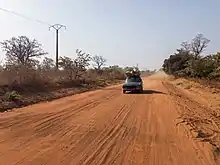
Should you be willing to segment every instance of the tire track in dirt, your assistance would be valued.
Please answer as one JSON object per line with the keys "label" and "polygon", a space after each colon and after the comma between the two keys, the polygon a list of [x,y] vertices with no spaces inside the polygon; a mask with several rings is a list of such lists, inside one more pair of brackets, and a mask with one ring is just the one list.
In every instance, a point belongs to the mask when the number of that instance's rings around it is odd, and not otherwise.
{"label": "tire track in dirt", "polygon": [[[11,121],[6,119],[2,121],[0,121],[0,129],[8,128],[17,130],[22,131],[18,129],[24,125],[33,126],[36,130],[36,131],[41,129],[45,127],[43,126],[46,124],[55,122],[58,123],[60,122],[65,123],[65,121],[73,115],[75,115],[85,109],[89,109],[98,105],[101,102],[98,100],[92,100],[94,101],[89,101],[85,103],[81,104],[80,103],[76,105],[72,104],[69,105],[55,113],[47,114],[33,114],[31,113],[26,115],[24,114],[18,115],[22,118],[17,118],[13,119],[17,121],[14,122],[13,120]],[[115,94],[109,96],[103,97],[102,102],[107,101],[115,96],[116,93],[113,93]],[[29,122],[24,122],[25,120],[23,119],[27,119],[28,121]],[[37,116],[37,119],[34,118]]]}
{"label": "tire track in dirt", "polygon": [[[87,101],[85,104],[85,100],[74,100],[77,101],[82,101],[77,104],[72,100],[70,100],[68,101],[72,103],[65,103],[61,104],[61,108],[62,106],[65,108],[60,109],[59,107],[59,111],[55,113],[51,113],[44,116],[46,117],[43,117],[39,114],[25,113],[27,114],[21,114],[12,119],[13,120],[4,119],[0,121],[0,129],[9,128],[14,127],[12,126],[19,127],[17,128],[24,126],[22,125],[27,125],[38,122],[40,118],[42,120],[47,119],[45,122],[47,122],[47,120],[50,120],[51,117],[57,118],[69,113],[68,109],[69,110],[73,110],[78,112],[80,111],[76,111],[81,108],[82,109],[86,106],[90,105],[91,104],[98,104],[101,102],[99,101],[100,97],[103,99],[102,102],[105,100],[107,101],[112,98],[117,94],[117,92],[113,92],[110,96],[105,94],[103,97],[101,96],[96,99],[92,101]],[[32,119],[28,120],[27,119],[28,119],[29,116]],[[49,108],[52,106],[48,106],[45,108]],[[26,121],[25,123],[22,123],[22,121]],[[43,121],[39,121],[42,123],[43,123]],[[38,115],[40,117],[37,117]],[[35,119],[36,116],[37,118]],[[23,120],[25,119],[27,120]],[[4,128],[3,126],[4,124]],[[84,103],[81,103],[82,102]]]}
{"label": "tire track in dirt", "polygon": [[[22,136],[29,135],[28,139],[24,139],[20,138],[21,143],[14,143],[17,144],[12,147],[17,148],[23,147],[27,148],[32,145],[33,145],[33,141],[36,143],[34,140],[36,137],[37,136],[39,136],[39,132],[33,132],[30,128],[34,130],[33,127],[20,127],[24,129],[19,129],[16,125],[12,125],[16,128],[13,128],[15,131],[12,136],[16,137],[15,138],[15,141],[19,141],[16,138]],[[74,106],[72,105],[69,106],[73,108],[71,109],[72,108],[67,109],[69,110],[63,109],[65,111],[59,111],[58,114],[54,113],[55,114],[51,115],[55,120],[60,118],[60,120],[64,119],[61,117],[65,116],[64,117],[68,116],[68,118],[73,115],[76,113],[74,112],[79,112],[82,110],[88,110],[93,107],[94,107],[100,103],[100,100],[96,99],[94,101],[87,103],[83,105],[77,104],[79,105],[77,109],[74,109]],[[108,101],[108,99],[112,99],[113,97],[117,98],[118,92],[113,92],[113,93],[109,95],[105,95],[105,97],[102,97],[102,102]],[[64,127],[58,123],[53,123],[58,125],[54,131],[54,127],[52,131],[56,133],[57,132],[59,132],[60,127],[58,126],[60,126]],[[47,136],[50,131],[45,129],[44,129],[40,131],[42,131],[48,133],[43,136]],[[26,116],[28,120],[28,117],[32,118],[30,117],[32,117],[29,113],[29,116],[28,115]],[[74,114],[70,111],[73,110]],[[40,122],[45,122],[43,121],[41,119]],[[29,132],[30,133],[25,133],[25,131]],[[30,126],[32,126],[36,123],[34,122],[35,123]],[[36,121],[37,124],[39,121]],[[4,151],[5,152],[4,154],[8,153]],[[0,146],[1,148],[1,144]],[[95,103],[97,104],[94,104]]]}
{"label": "tire track in dirt", "polygon": [[[32,139],[33,141],[36,137],[36,133],[38,132],[35,133],[28,131],[31,133],[33,133],[28,139],[26,139],[19,144],[19,146],[13,146],[17,148],[20,146],[21,147],[25,147],[25,146],[27,147],[31,145],[32,144],[27,142],[32,142]],[[88,109],[89,108],[93,108],[91,106],[89,107],[88,105],[92,104],[96,101],[96,103],[100,103],[100,101],[98,100],[96,100],[92,102],[89,103],[91,104],[86,104],[82,106],[82,105],[78,104],[81,105],[76,109],[72,108],[73,111],[74,109],[73,113],[74,112],[77,110],[87,110],[85,108],[86,105]],[[60,118],[62,121],[62,118],[59,117],[65,116],[64,117],[68,114],[68,116],[73,114],[71,113],[73,112],[67,111],[65,110],[67,109],[63,109],[66,111],[62,112],[64,111],[57,112],[62,115],[51,115],[53,116],[58,117],[58,119]],[[24,132],[29,129],[29,126],[27,129],[19,130],[15,130],[15,133],[16,137],[21,135],[26,133]],[[119,94],[113,92],[113,94],[109,96],[108,94],[105,98],[104,97],[102,101],[104,102],[108,100],[109,99],[113,98],[113,97],[117,98],[117,96],[115,97],[115,94]],[[94,105],[92,106],[94,107],[98,104]],[[47,130],[43,130],[47,132],[49,131]],[[31,126],[30,128],[33,129]],[[104,99],[107,98],[107,100]],[[70,108],[72,106],[71,104]],[[70,110],[72,109],[71,108],[69,109]],[[42,122],[44,121],[39,121]],[[16,125],[15,127],[17,128]],[[55,133],[57,132],[56,130]],[[30,115],[29,117],[31,117]],[[19,132],[20,130],[20,134]]]}
{"label": "tire track in dirt", "polygon": [[[111,126],[110,128],[106,128],[107,132],[105,131],[104,133],[100,133],[100,137],[97,137],[90,145],[95,147],[88,147],[90,148],[86,150],[90,153],[91,153],[88,158],[84,159],[77,164],[81,165],[80,164],[88,165],[93,163],[94,164],[100,165],[105,163],[107,160],[107,155],[111,154],[110,153],[109,151],[112,151],[114,146],[116,142],[115,142],[117,138],[121,137],[121,134],[124,134],[124,131],[121,129],[125,120],[126,120],[131,111],[131,105],[129,106],[124,106],[119,110],[124,113],[122,113],[118,115],[110,125]],[[104,147],[107,152],[103,153],[103,151],[102,151]],[[118,123],[117,124],[117,125],[114,124]],[[127,111],[122,111],[125,110]],[[76,159],[77,161],[77,156]]]}
{"label": "tire track in dirt", "polygon": [[[85,134],[77,140],[77,143],[73,143],[71,144],[72,148],[67,152],[68,154],[63,157],[62,162],[63,164],[67,164],[71,162],[66,162],[70,159],[65,159],[69,157],[67,156],[71,156],[75,157],[74,161],[76,165],[78,160],[80,161],[82,157],[84,157],[89,154],[85,154],[88,152],[93,152],[88,155],[90,155],[94,153],[95,152],[90,150],[95,149],[97,149],[97,145],[100,146],[103,142],[101,141],[105,140],[106,135],[109,135],[106,137],[113,136],[112,133],[115,131],[113,126],[115,126],[114,123],[116,121],[120,120],[122,116],[124,116],[125,115],[127,111],[126,107],[128,107],[128,105],[126,105],[122,102],[119,106],[120,108],[115,112],[117,112],[115,117],[114,115],[111,121],[109,121],[109,122],[103,130],[101,128],[100,132],[97,130],[93,130],[96,132],[92,132],[89,130],[87,130],[87,133],[83,133]],[[99,125],[98,123],[92,123],[93,127],[94,125]],[[84,149],[87,152],[85,153],[83,153]],[[89,119],[93,121],[96,119]],[[77,154],[75,151],[77,148]],[[81,152],[82,153],[84,154],[82,156]],[[105,117],[107,116],[102,116]]]}
{"label": "tire track in dirt", "polygon": [[[59,164],[67,165],[71,164],[76,165],[103,165],[107,164],[142,165],[148,164],[149,165],[184,165],[188,164],[193,165],[215,165],[211,156],[207,155],[209,147],[201,146],[199,142],[195,141],[188,135],[189,131],[187,127],[175,126],[178,115],[178,111],[189,102],[182,102],[182,106],[179,102],[184,101],[182,93],[176,92],[181,98],[177,98],[168,91],[173,91],[172,87],[163,84],[163,79],[155,77],[144,78],[144,89],[150,89],[142,94],[122,94],[120,86],[86,93],[61,99],[48,103],[44,103],[21,109],[22,110],[0,116],[0,165],[61,165]],[[199,109],[202,108],[198,105],[194,105]],[[38,110],[43,107],[45,110]]]}
{"label": "tire track in dirt", "polygon": [[123,165],[123,162],[127,162],[127,164],[142,164],[147,161],[149,151],[147,148],[146,139],[147,127],[147,123],[150,122],[151,115],[150,105],[152,101],[152,97],[145,96],[147,97],[140,98],[138,99],[143,99],[136,105],[137,109],[134,112],[133,117],[134,123],[132,126],[131,136],[133,137],[132,140],[128,146],[126,150],[126,153],[122,161],[121,162]]}
{"label": "tire track in dirt", "polygon": [[213,153],[216,160],[220,153],[220,120],[215,114],[215,110],[209,108],[209,106],[201,104],[186,94],[183,90],[169,83],[164,84],[169,87],[169,91],[172,96],[173,96],[176,103],[179,107],[180,120],[177,124],[177,125],[181,124],[185,124],[191,132],[192,133],[188,136],[193,138],[198,141],[208,143],[213,147]]}

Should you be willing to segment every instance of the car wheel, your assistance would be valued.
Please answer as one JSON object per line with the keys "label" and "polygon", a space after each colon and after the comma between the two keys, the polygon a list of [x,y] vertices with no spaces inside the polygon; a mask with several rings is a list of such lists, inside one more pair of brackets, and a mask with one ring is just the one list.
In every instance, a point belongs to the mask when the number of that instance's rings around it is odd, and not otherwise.
{"label": "car wheel", "polygon": [[139,93],[143,93],[143,90],[142,89],[137,92]]}

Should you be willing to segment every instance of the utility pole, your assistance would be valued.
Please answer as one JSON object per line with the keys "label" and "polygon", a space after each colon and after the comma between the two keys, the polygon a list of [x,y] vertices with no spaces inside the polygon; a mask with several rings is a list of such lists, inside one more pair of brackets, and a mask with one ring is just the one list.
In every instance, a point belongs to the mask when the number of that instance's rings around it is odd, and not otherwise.
{"label": "utility pole", "polygon": [[56,25],[52,25],[49,27],[49,31],[51,28],[55,29],[56,33],[56,70],[58,70],[58,57],[59,59],[58,52],[58,37],[59,31],[61,28],[65,28],[66,30],[66,26],[59,24],[54,24]]}

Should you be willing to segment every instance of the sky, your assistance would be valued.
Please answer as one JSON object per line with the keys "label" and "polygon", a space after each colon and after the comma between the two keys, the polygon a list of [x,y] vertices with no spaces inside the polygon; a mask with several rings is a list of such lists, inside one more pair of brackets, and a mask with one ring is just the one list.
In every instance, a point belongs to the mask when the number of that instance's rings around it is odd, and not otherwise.
{"label": "sky", "polygon": [[[205,53],[214,53],[220,50],[220,35],[219,31],[220,27],[220,12],[219,8],[220,4],[219,0],[121,0],[27,0],[0,0],[0,7],[51,24],[64,24],[68,29],[61,29],[59,35],[59,55],[63,56],[76,57],[76,49],[80,49],[87,53],[94,55],[100,55],[107,59],[107,65],[134,66],[137,64],[142,69],[159,69],[163,63],[164,59],[177,50],[182,41],[189,41],[198,33],[203,33],[205,37],[211,40],[210,44]],[[49,53],[48,57],[55,59],[55,31],[49,31],[48,24],[41,24],[35,21],[28,20],[0,10],[1,31],[0,32],[0,41],[23,35],[27,36],[32,39],[35,38],[41,43],[45,51]],[[4,53],[0,51],[0,59],[4,59]]]}

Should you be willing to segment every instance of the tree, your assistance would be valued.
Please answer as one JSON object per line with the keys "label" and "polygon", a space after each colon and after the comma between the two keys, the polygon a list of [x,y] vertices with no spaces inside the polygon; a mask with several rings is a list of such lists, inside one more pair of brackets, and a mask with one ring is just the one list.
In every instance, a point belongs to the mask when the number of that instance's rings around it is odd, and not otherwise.
{"label": "tree", "polygon": [[91,60],[92,59],[90,54],[83,52],[82,51],[82,50],[77,49],[76,51],[77,57],[74,61],[75,64],[78,69],[83,72],[84,70],[85,72],[87,68],[90,64],[89,63]]}
{"label": "tree", "polygon": [[74,64],[74,63],[72,59],[68,57],[64,56],[65,57],[60,57],[59,60],[59,65],[62,69],[67,70],[69,69],[74,70],[74,66],[73,68]]}
{"label": "tree", "polygon": [[204,37],[204,35],[199,33],[200,34],[198,34],[192,39],[191,43],[189,43],[186,41],[182,42],[181,44],[181,48],[176,50],[181,51],[183,52],[183,51],[193,55],[196,58],[198,58],[201,54],[207,47],[210,41],[210,40]]}
{"label": "tree", "polygon": [[75,71],[75,67],[73,59],[63,56],[65,57],[59,57],[59,63],[58,61],[59,67],[60,67],[68,74],[68,78],[71,80],[73,80]]}
{"label": "tree", "polygon": [[55,63],[53,59],[46,57],[45,57],[40,67],[40,68],[44,70],[49,71],[55,68]]}
{"label": "tree", "polygon": [[69,73],[69,78],[72,79],[80,78],[82,75],[86,70],[89,65],[91,58],[90,54],[82,52],[82,51],[77,49],[76,51],[77,55],[78,56],[74,59],[72,59],[68,57],[60,57],[59,62],[59,66],[63,68],[63,69]]}
{"label": "tree", "polygon": [[173,54],[169,58],[164,60],[163,69],[166,73],[174,75],[174,76],[183,77],[203,78],[210,79],[216,79],[220,78],[220,53],[214,54],[213,55],[201,56],[201,54],[207,47],[210,40],[206,39],[202,34],[198,34],[193,39],[189,45],[187,42],[182,42],[181,45],[182,47],[179,49],[177,49],[177,53]]}
{"label": "tree", "polygon": [[192,57],[188,52],[184,51],[182,51],[181,49],[176,51],[178,51],[178,52],[172,55],[171,54],[169,58],[164,60],[163,69],[166,73],[171,74],[178,76],[183,75],[181,74],[185,74],[185,70],[187,66],[187,62],[191,60],[192,58]]}
{"label": "tree", "polygon": [[96,55],[92,57],[92,61],[94,62],[95,69],[99,71],[101,70],[101,69],[105,64],[107,60],[102,56],[101,56]]}
{"label": "tree", "polygon": [[20,65],[27,66],[32,65],[30,66],[36,65],[37,62],[36,57],[39,57],[47,54],[46,51],[45,53],[41,47],[41,44],[38,43],[36,39],[34,39],[32,40],[25,36],[20,36],[18,37],[13,37],[9,40],[6,40],[0,43],[1,46],[3,50],[6,54],[6,61],[7,65],[16,65],[16,66]]}
{"label": "tree", "polygon": [[181,43],[181,46],[182,48],[178,50],[184,51],[189,53],[191,50],[191,45],[186,41],[185,41]]}
{"label": "tree", "polygon": [[198,58],[198,57],[207,47],[210,41],[210,40],[204,37],[204,35],[199,33],[200,34],[198,34],[192,39],[191,46],[191,50],[195,57]]}
{"label": "tree", "polygon": [[115,80],[116,79],[125,79],[125,73],[124,69],[120,67],[117,65],[112,65],[114,66],[104,67],[103,70],[103,75],[104,75],[109,79]]}

